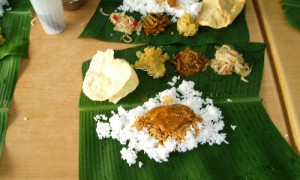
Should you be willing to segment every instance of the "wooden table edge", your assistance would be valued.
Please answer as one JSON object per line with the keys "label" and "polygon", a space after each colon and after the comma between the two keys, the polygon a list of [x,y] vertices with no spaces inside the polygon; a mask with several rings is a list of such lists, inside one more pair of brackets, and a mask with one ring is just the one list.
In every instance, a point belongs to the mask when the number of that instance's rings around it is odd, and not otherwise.
{"label": "wooden table edge", "polygon": [[285,117],[288,130],[291,135],[290,140],[291,138],[291,144],[300,155],[300,130],[297,124],[298,123],[297,118],[298,120],[297,114],[295,108],[292,104],[292,98],[289,92],[288,84],[284,76],[283,67],[281,63],[280,58],[274,46],[274,40],[270,34],[270,28],[267,24],[264,10],[260,7],[262,7],[260,0],[253,0],[254,7],[259,21],[260,26],[262,30],[264,40],[267,44],[267,53],[270,59],[272,69],[274,74],[278,92],[281,96],[280,97],[282,107]]}

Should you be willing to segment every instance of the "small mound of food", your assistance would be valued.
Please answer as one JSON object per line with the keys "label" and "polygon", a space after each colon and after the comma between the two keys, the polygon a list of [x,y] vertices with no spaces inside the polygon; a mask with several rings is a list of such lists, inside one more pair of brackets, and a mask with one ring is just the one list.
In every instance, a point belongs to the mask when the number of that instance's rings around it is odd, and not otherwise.
{"label": "small mound of food", "polygon": [[141,33],[142,27],[142,23],[138,21],[137,21],[131,16],[129,16],[125,15],[125,12],[121,13],[112,13],[109,18],[111,22],[115,25],[114,30],[117,31],[122,32],[126,34],[130,34],[135,31],[139,36]]}
{"label": "small mound of food", "polygon": [[148,75],[153,76],[153,78],[159,78],[164,76],[166,71],[165,64],[166,61],[169,60],[169,56],[167,53],[163,54],[161,48],[150,47],[146,47],[145,49],[144,47],[144,52],[138,51],[136,52],[136,56],[140,59],[134,63],[134,68],[139,69],[146,71]]}
{"label": "small mound of food", "polygon": [[169,26],[171,23],[171,22],[166,14],[160,13],[148,13],[146,17],[144,18],[142,18],[144,31],[147,36],[152,35],[156,36],[166,30],[164,29]]}
{"label": "small mound of food", "polygon": [[187,48],[183,51],[181,51],[177,54],[175,56],[174,60],[171,60],[171,63],[175,65],[176,69],[179,73],[184,75],[186,76],[190,76],[202,71],[206,70],[208,63],[209,65],[209,61],[206,57],[199,53],[194,51],[189,48]]}
{"label": "small mound of food", "polygon": [[244,78],[248,76],[249,76],[252,70],[251,69],[247,63],[245,63],[245,61],[241,54],[240,54],[228,45],[223,45],[219,48],[218,48],[215,54],[215,58],[211,60],[211,66],[214,70],[216,72],[221,75],[229,75],[233,72],[234,72],[242,77],[240,78],[245,82],[249,82]]}
{"label": "small mound of food", "polygon": [[[158,93],[154,98],[151,98],[142,105],[126,111],[121,105],[116,112],[112,112],[112,116],[109,118],[102,114],[94,117],[97,122],[97,127],[96,131],[98,135],[99,139],[108,138],[116,139],[124,146],[121,151],[122,159],[127,161],[128,165],[137,164],[138,152],[143,152],[157,162],[167,162],[171,152],[185,152],[198,147],[198,144],[203,144],[207,143],[210,145],[225,143],[229,143],[225,140],[227,134],[219,132],[224,129],[224,123],[222,113],[219,108],[215,107],[212,100],[207,98],[205,99],[202,98],[202,93],[194,89],[195,82],[183,80],[181,84],[177,87],[172,87],[163,91]],[[174,85],[180,77],[173,77],[172,82],[167,84]],[[143,164],[139,160],[138,165]]]}
{"label": "small mound of food", "polygon": [[108,49],[106,52],[98,51],[97,53],[92,59],[88,70],[83,81],[83,85],[82,87],[84,94],[92,100],[97,101],[103,101],[107,100],[115,104],[121,99],[126,96],[130,93],[135,90],[139,83],[138,77],[134,70],[126,60],[120,59],[114,59],[114,52],[112,49]]}
{"label": "small mound of food", "polygon": [[184,36],[185,37],[192,36],[196,35],[198,31],[199,25],[191,15],[187,13],[186,13],[180,17],[177,22],[177,29],[180,35]]}
{"label": "small mound of food", "polygon": [[3,32],[1,26],[0,28],[0,45],[4,44],[6,40],[4,36],[3,37]]}

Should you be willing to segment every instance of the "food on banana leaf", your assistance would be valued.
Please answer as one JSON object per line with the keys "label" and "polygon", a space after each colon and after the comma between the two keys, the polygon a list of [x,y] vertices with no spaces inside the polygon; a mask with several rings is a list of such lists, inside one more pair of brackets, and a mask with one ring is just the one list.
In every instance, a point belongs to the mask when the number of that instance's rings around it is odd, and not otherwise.
{"label": "food on banana leaf", "polygon": [[246,1],[247,0],[203,0],[202,3],[201,11],[199,11],[199,14],[197,19],[198,23],[202,26],[208,26],[217,29],[221,28],[226,27],[233,22],[233,21],[238,15],[242,10]]}
{"label": "food on banana leaf", "polygon": [[193,75],[199,72],[206,70],[208,63],[209,65],[209,61],[206,57],[199,53],[194,51],[189,48],[187,48],[183,51],[180,51],[179,53],[175,55],[174,60],[171,60],[171,63],[175,65],[176,69],[179,73],[184,75],[187,76]]}
{"label": "food on banana leaf", "polygon": [[211,60],[211,66],[214,70],[216,72],[221,75],[229,75],[233,72],[241,76],[241,79],[246,82],[249,82],[244,78],[250,75],[252,69],[249,66],[245,61],[241,54],[240,54],[228,45],[224,45],[217,49],[217,50],[215,54],[215,58]]}
{"label": "food on banana leaf", "polygon": [[[225,139],[227,134],[221,132],[224,127],[224,123],[222,113],[219,108],[215,107],[212,100],[207,98],[202,99],[202,93],[194,89],[195,82],[190,81],[183,81],[177,88],[173,86],[170,88],[158,93],[154,98],[151,98],[142,105],[126,111],[121,105],[116,112],[112,112],[112,116],[109,118],[102,114],[97,114],[94,118],[97,122],[97,132],[99,139],[108,138],[112,138],[117,140],[124,146],[121,150],[121,158],[127,162],[130,166],[137,163],[140,167],[142,163],[138,158],[138,153],[142,151],[157,162],[167,162],[171,152],[186,152],[195,148],[200,144],[208,143],[210,145],[228,143]],[[167,84],[175,84],[179,77],[173,77],[172,82]],[[171,98],[174,101],[169,101]]]}
{"label": "food on banana leaf", "polygon": [[84,79],[82,88],[85,95],[94,101],[103,101],[107,100],[115,104],[121,99],[126,96],[130,93],[135,90],[139,83],[138,77],[133,68],[129,64],[126,60],[120,59],[114,59],[114,52],[111,48],[105,51],[106,52],[98,51],[97,53],[92,59],[88,70]]}
{"label": "food on banana leaf", "polygon": [[121,12],[123,13],[112,13],[109,18],[111,22],[115,25],[114,30],[117,31],[122,32],[126,34],[132,34],[132,32],[136,31],[136,32],[139,36],[141,33],[142,27],[142,23],[136,20],[131,16],[129,16],[125,15],[125,12]]}
{"label": "food on banana leaf", "polygon": [[176,22],[178,18],[180,18],[183,14],[188,13],[194,18],[196,18],[198,14],[201,9],[201,4],[200,0],[133,0],[135,1],[129,0],[123,0],[123,3],[116,9],[118,10],[128,12],[139,12],[142,16],[146,16],[149,13],[165,13],[170,16],[172,17],[172,22]]}
{"label": "food on banana leaf", "polygon": [[3,35],[2,28],[0,26],[0,45],[4,44],[5,40],[6,41],[4,36]]}
{"label": "food on banana leaf", "polygon": [[197,122],[202,122],[202,118],[196,115],[192,109],[185,105],[181,104],[170,104],[172,105],[159,106],[152,109],[148,111],[145,115],[138,117],[133,125],[139,132],[145,128],[147,129],[149,134],[154,137],[159,141],[159,144],[164,144],[167,140],[170,137],[176,140],[177,143],[179,143],[185,139],[186,134],[192,126],[194,128],[196,137],[199,133],[199,130]]}
{"label": "food on banana leaf", "polygon": [[139,69],[146,71],[148,75],[153,76],[153,78],[159,78],[164,76],[166,71],[165,64],[166,61],[169,60],[169,56],[167,53],[163,54],[162,53],[162,49],[160,48],[150,47],[146,47],[148,48],[144,48],[144,52],[138,51],[137,50],[136,54],[139,59],[139,60],[135,62],[134,67],[134,68]]}
{"label": "food on banana leaf", "polygon": [[191,15],[187,13],[186,13],[180,17],[177,22],[177,29],[180,35],[186,36],[184,37],[192,36],[196,35],[198,31],[199,25]]}
{"label": "food on banana leaf", "polygon": [[176,0],[166,0],[168,5],[171,7],[175,7],[176,3]]}
{"label": "food on banana leaf", "polygon": [[168,27],[172,22],[171,21],[166,14],[160,13],[150,13],[144,18],[142,18],[143,23],[143,27],[144,31],[147,36],[152,35],[156,36],[157,35],[163,32],[167,26]]}

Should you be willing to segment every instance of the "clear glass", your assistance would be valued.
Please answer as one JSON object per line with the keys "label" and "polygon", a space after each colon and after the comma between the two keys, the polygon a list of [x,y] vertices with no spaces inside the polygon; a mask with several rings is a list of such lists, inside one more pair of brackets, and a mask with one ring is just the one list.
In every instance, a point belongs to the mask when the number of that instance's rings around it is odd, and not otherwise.
{"label": "clear glass", "polygon": [[41,23],[43,28],[47,34],[58,34],[64,31],[66,24],[65,25],[63,6],[62,0],[30,0],[33,7]]}

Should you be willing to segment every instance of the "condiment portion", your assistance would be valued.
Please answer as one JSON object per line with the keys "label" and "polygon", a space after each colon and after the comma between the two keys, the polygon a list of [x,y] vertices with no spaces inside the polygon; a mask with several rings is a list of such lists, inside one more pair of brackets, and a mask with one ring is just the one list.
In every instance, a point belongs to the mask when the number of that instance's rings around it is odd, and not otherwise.
{"label": "condiment portion", "polygon": [[165,63],[168,59],[169,61],[169,56],[167,53],[163,54],[162,51],[162,49],[158,47],[159,48],[151,47],[146,47],[148,48],[144,48],[144,52],[138,51],[137,53],[136,51],[136,56],[140,59],[134,63],[134,68],[139,69],[146,71],[148,75],[153,76],[153,78],[158,78],[163,77],[166,71]]}
{"label": "condiment portion", "polygon": [[133,68],[129,64],[126,60],[120,59],[114,59],[114,52],[112,49],[108,49],[106,52],[98,51],[91,61],[89,68],[84,79],[82,88],[85,95],[88,96],[91,100],[98,101],[102,101],[109,100],[109,102],[116,103],[121,99],[126,96],[130,93],[135,90],[139,83],[138,77]]}
{"label": "condiment portion", "polygon": [[217,50],[215,54],[215,58],[211,60],[211,66],[214,70],[216,72],[221,75],[229,75],[233,73],[234,72],[239,75],[241,76],[241,78],[244,82],[248,82],[249,81],[244,78],[248,76],[249,76],[252,70],[249,66],[245,61],[241,54],[240,54],[228,45],[224,45],[217,49]]}
{"label": "condiment portion", "polygon": [[183,51],[180,51],[171,62],[175,65],[177,72],[186,76],[194,75],[195,74],[202,71],[206,70],[207,65],[209,64],[209,60],[205,57],[199,53],[194,51],[189,48],[187,48]]}
{"label": "condiment portion", "polygon": [[169,26],[171,23],[171,22],[166,14],[160,13],[150,13],[144,18],[142,18],[144,31],[147,36],[152,35],[156,36],[166,30],[164,29]]}
{"label": "condiment portion", "polygon": [[6,41],[4,36],[3,33],[1,26],[0,28],[0,46],[6,42],[4,41]]}
{"label": "condiment portion", "polygon": [[198,31],[199,25],[191,15],[187,13],[186,13],[180,17],[177,22],[177,29],[180,35],[184,36],[185,37],[192,36],[196,35]]}
{"label": "condiment portion", "polygon": [[219,108],[215,107],[212,100],[208,98],[202,99],[202,93],[194,89],[195,82],[183,80],[178,87],[174,86],[181,77],[173,77],[172,81],[167,84],[172,85],[171,88],[157,93],[155,97],[151,98],[143,104],[132,109],[126,110],[120,105],[117,111],[112,112],[112,116],[108,118],[105,114],[97,114],[94,118],[97,122],[97,132],[99,139],[110,138],[118,140],[122,144],[121,157],[130,165],[143,163],[138,160],[138,153],[142,151],[157,162],[167,162],[171,152],[185,152],[198,147],[198,144],[204,144],[206,143],[210,145],[228,143],[225,139],[227,134],[221,132],[224,127],[224,123],[222,113]]}
{"label": "condiment portion", "polygon": [[126,34],[130,34],[135,31],[136,31],[137,34],[140,35],[142,28],[142,23],[141,23],[133,18],[134,17],[125,15],[125,12],[121,13],[112,13],[109,18],[112,23],[115,24],[114,30],[117,31],[122,32]]}

